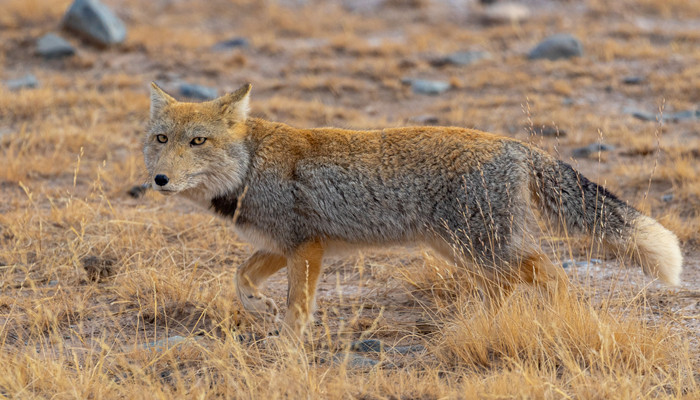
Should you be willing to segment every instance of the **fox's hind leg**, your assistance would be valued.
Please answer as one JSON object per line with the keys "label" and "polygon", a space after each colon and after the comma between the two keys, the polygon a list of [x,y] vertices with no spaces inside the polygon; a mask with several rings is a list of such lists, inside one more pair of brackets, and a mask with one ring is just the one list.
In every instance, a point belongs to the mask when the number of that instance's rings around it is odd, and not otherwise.
{"label": "fox's hind leg", "polygon": [[540,252],[531,252],[520,260],[520,264],[516,280],[530,284],[542,290],[551,297],[555,298],[566,293],[569,281],[564,269],[553,264],[551,260],[545,255]]}
{"label": "fox's hind leg", "polygon": [[300,337],[306,326],[311,320],[317,283],[321,272],[321,267],[324,250],[322,245],[318,240],[301,245],[290,258],[287,270],[288,274],[288,308],[285,318],[285,328],[290,329],[293,335]]}
{"label": "fox's hind leg", "polygon": [[264,318],[270,321],[277,321],[279,312],[273,300],[261,294],[259,288],[267,278],[285,266],[287,262],[286,258],[282,256],[261,251],[257,251],[242,264],[239,268],[236,275],[236,287],[239,298],[245,310],[250,313]]}

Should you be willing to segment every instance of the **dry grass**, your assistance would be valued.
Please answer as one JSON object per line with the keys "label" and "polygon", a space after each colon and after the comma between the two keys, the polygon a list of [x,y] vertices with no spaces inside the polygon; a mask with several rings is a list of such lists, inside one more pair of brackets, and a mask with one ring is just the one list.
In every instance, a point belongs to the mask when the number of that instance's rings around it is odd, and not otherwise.
{"label": "dry grass", "polygon": [[[425,398],[695,398],[700,391],[700,344],[697,340],[700,284],[700,145],[696,121],[658,124],[634,119],[623,108],[666,113],[695,108],[700,91],[697,23],[700,7],[690,1],[588,1],[573,9],[568,2],[551,2],[552,8],[517,26],[482,25],[450,2],[388,2],[377,12],[351,13],[338,2],[252,1],[168,2],[106,1],[128,22],[129,38],[122,47],[98,50],[67,36],[80,50],[76,59],[45,61],[33,54],[33,39],[56,28],[68,1],[4,1],[0,15],[0,80],[15,78],[32,71],[40,80],[40,88],[10,93],[0,82],[0,361],[0,397],[23,398]],[[368,253],[328,264],[320,285],[318,323],[303,346],[264,336],[267,331],[241,311],[233,282],[235,268],[251,251],[224,221],[177,198],[130,198],[125,191],[144,180],[141,139],[148,112],[147,83],[154,79],[173,86],[183,79],[231,90],[243,81],[253,82],[253,114],[298,125],[370,128],[399,125],[419,116],[434,116],[442,124],[475,127],[535,142],[609,187],[678,234],[686,257],[683,287],[669,290],[642,277],[637,268],[619,268],[628,261],[608,257],[588,241],[541,232],[543,247],[554,260],[601,258],[603,264],[568,270],[573,282],[569,295],[553,302],[531,289],[519,288],[497,312],[487,311],[462,271],[431,256],[398,249],[391,253]],[[522,56],[541,38],[552,33],[548,26],[577,33],[583,40],[587,56],[571,61],[527,61]],[[386,345],[423,344],[425,351],[401,355],[389,351],[365,355],[381,363],[373,368],[354,368],[348,343],[359,338],[380,338]],[[430,60],[449,51],[488,49],[493,58],[465,67],[432,67]],[[415,95],[400,80],[404,77],[449,80],[454,88],[438,97]],[[583,159],[571,159],[572,148],[598,141],[614,144],[617,150]],[[211,44],[235,36],[248,37],[250,48],[212,52]],[[284,304],[285,278],[275,275],[267,289],[278,304]],[[566,133],[544,137],[530,134],[546,125]],[[625,75],[647,78],[642,85],[622,85]],[[179,336],[183,339],[153,347],[152,342]]]}

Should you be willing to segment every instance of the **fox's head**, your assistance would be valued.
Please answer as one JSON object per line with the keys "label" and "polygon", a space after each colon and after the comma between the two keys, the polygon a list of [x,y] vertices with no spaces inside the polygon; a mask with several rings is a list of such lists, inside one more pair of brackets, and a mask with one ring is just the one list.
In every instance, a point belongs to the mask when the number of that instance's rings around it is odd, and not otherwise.
{"label": "fox's head", "polygon": [[236,91],[211,101],[200,103],[178,102],[152,82],[151,89],[150,122],[144,145],[144,156],[149,175],[149,181],[153,189],[164,194],[184,193],[196,197],[206,197],[211,198],[222,195],[237,188],[241,185],[248,167],[250,156],[245,143],[248,129],[246,123],[249,106],[249,96],[251,85],[247,84]]}

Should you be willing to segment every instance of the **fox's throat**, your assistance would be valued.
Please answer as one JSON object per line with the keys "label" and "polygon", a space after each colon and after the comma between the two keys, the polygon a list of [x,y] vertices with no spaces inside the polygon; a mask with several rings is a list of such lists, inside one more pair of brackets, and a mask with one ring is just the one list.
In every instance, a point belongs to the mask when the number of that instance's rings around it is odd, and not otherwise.
{"label": "fox's throat", "polygon": [[238,197],[231,194],[214,197],[211,201],[211,207],[220,215],[224,217],[231,218],[235,216],[238,205]]}

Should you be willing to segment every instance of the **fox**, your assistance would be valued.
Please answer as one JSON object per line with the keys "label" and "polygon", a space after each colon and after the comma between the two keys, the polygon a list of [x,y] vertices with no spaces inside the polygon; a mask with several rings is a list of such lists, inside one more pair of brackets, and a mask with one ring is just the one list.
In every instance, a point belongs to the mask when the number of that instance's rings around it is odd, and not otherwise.
{"label": "fox", "polygon": [[[236,292],[244,310],[255,318],[273,323],[291,335],[302,336],[312,318],[316,288],[325,258],[348,249],[391,246],[424,246],[463,269],[474,272],[476,285],[485,300],[509,292],[516,283],[525,282],[537,287],[566,288],[567,277],[561,266],[556,266],[537,244],[538,221],[544,219],[556,229],[588,236],[617,251],[632,256],[645,273],[670,285],[679,285],[683,259],[676,235],[571,167],[534,145],[512,138],[459,127],[408,127],[371,130],[351,130],[332,128],[305,129],[249,116],[251,84],[244,84],[240,89],[210,101],[194,103],[178,101],[153,82],[150,88],[150,119],[142,150],[151,188],[164,195],[178,194],[233,222],[235,232],[256,249],[238,268],[235,277]],[[260,291],[267,277],[286,267],[288,282],[287,309],[283,318],[274,301]]]}

